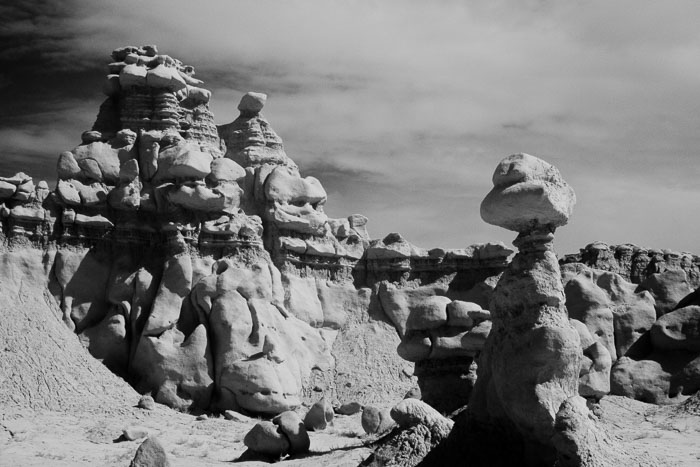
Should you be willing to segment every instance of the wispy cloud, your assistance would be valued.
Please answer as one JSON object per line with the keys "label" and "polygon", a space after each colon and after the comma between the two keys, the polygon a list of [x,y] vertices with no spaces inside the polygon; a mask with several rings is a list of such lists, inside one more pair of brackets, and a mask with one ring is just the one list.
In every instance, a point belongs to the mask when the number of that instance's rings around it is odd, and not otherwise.
{"label": "wispy cloud", "polygon": [[[480,200],[490,188],[491,172],[500,158],[515,152],[529,152],[555,163],[577,191],[579,202],[570,226],[559,234],[560,251],[572,251],[596,238],[699,251],[694,233],[698,225],[689,214],[680,219],[677,213],[698,211],[693,200],[699,198],[697,155],[700,140],[700,98],[698,94],[700,39],[696,24],[700,5],[693,1],[657,2],[642,0],[572,2],[502,0],[486,2],[396,0],[374,1],[210,1],[122,0],[118,2],[75,0],[63,3],[16,2],[0,9],[5,21],[0,32],[8,47],[0,48],[3,76],[0,94],[12,112],[1,117],[0,152],[47,159],[71,147],[64,134],[72,135],[75,142],[91,122],[101,101],[99,74],[113,47],[157,43],[162,51],[195,66],[214,96],[212,108],[220,124],[237,117],[236,102],[248,90],[267,92],[270,96],[264,112],[285,142],[288,154],[307,172],[320,177],[330,195],[327,211],[335,216],[364,211],[371,219],[371,232],[377,237],[395,229],[422,246],[456,247],[491,239],[511,239],[514,235],[484,224],[477,214]],[[82,104],[55,115],[51,123],[41,119],[41,106],[61,102],[61,96],[82,97]]]}

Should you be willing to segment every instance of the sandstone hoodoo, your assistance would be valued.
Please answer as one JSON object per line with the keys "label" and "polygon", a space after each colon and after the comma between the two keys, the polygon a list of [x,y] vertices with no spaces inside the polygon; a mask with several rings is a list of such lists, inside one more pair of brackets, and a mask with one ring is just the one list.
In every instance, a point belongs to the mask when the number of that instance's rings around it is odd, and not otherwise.
{"label": "sandstone hoodoo", "polygon": [[493,293],[490,309],[493,325],[480,359],[477,381],[468,410],[472,424],[494,427],[521,439],[524,453],[531,463],[552,462],[555,456],[551,444],[557,411],[565,400],[578,395],[578,378],[582,352],[579,334],[569,321],[559,266],[552,244],[554,230],[567,223],[575,202],[575,194],[555,167],[530,155],[518,154],[500,161],[493,176],[494,188],[483,201],[481,211],[485,221],[519,233],[514,243],[519,251],[501,277]]}
{"label": "sandstone hoodoo", "polygon": [[553,245],[555,230],[568,222],[577,197],[553,165],[527,154],[510,155],[498,164],[492,178],[493,187],[480,206],[485,222],[516,232],[515,251],[500,243],[481,243],[457,249],[419,248],[395,232],[373,240],[361,213],[333,219],[324,211],[329,196],[321,181],[302,172],[265,116],[268,95],[256,91],[243,94],[235,121],[217,126],[209,106],[212,96],[190,66],[149,46],[114,49],[103,89],[106,97],[93,124],[74,149],[58,153],[56,187],[22,173],[0,178],[0,297],[6,306],[0,328],[5,354],[0,360],[0,396],[17,411],[41,409],[93,413],[108,405],[136,415],[114,436],[133,441],[150,436],[139,449],[133,464],[167,463],[171,439],[147,421],[173,412],[165,406],[196,414],[200,427],[222,422],[248,425],[237,442],[251,453],[271,459],[317,455],[314,441],[340,435],[354,419],[356,437],[364,430],[365,465],[444,465],[451,460],[472,465],[623,465],[640,460],[606,431],[601,411],[609,394],[660,404],[680,403],[700,388],[700,258],[691,254],[596,242],[558,260]]}

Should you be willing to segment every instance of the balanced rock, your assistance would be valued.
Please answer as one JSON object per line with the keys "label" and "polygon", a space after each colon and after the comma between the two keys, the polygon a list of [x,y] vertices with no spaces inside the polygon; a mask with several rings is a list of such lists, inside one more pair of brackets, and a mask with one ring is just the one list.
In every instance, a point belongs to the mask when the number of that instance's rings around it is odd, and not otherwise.
{"label": "balanced rock", "polygon": [[289,441],[291,453],[304,453],[308,451],[310,446],[310,440],[307,431],[303,422],[296,412],[292,411],[287,411],[278,415],[272,419],[272,423],[278,426],[278,430],[286,436]]}
{"label": "balanced rock", "polygon": [[564,181],[556,167],[542,160],[527,154],[516,154],[503,159],[498,165],[492,177],[494,187],[481,204],[481,216],[488,223],[519,232],[528,231],[538,226],[550,226],[555,228],[566,224],[572,212],[576,199],[573,189]]}
{"label": "balanced rock", "polygon": [[579,335],[569,322],[559,264],[552,245],[554,230],[567,222],[575,202],[575,194],[554,166],[532,156],[519,154],[504,159],[498,164],[493,177],[494,188],[483,200],[481,214],[486,222],[520,232],[513,244],[520,249],[502,275],[493,293],[490,308],[493,325],[480,359],[477,379],[468,408],[467,422],[486,439],[494,435],[491,431],[512,437],[523,444],[523,464],[552,463],[556,456],[555,448],[551,443],[556,415],[560,405],[569,398],[578,394],[578,383],[582,354]]}
{"label": "balanced rock", "polygon": [[263,93],[253,92],[247,92],[242,98],[238,106],[238,110],[245,116],[254,116],[260,113],[263,108],[265,104],[267,99],[267,95]]}

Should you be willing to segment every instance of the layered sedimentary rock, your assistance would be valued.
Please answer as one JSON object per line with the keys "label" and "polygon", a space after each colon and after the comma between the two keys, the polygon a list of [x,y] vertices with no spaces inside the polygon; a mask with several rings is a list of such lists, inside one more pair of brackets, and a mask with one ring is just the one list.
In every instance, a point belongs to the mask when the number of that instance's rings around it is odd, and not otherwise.
{"label": "layered sedimentary rock", "polygon": [[382,308],[395,327],[401,339],[397,352],[403,359],[415,363],[415,370],[423,400],[444,412],[450,412],[467,404],[476,376],[475,356],[480,352],[491,329],[490,313],[487,308],[492,291],[499,275],[506,266],[513,252],[501,244],[481,244],[458,250],[434,249],[430,251],[415,247],[397,234],[391,234],[381,241],[373,242],[367,250],[367,276],[377,293]]}
{"label": "layered sedimentary rock", "polygon": [[500,161],[493,175],[494,187],[482,203],[481,214],[485,221],[520,233],[514,243],[519,251],[501,277],[493,293],[490,308],[493,326],[479,362],[478,378],[469,407],[470,422],[480,429],[502,431],[520,439],[526,463],[551,462],[555,452],[551,443],[557,411],[565,400],[578,395],[578,381],[581,358],[581,344],[579,334],[569,322],[558,262],[552,246],[553,233],[557,227],[566,224],[575,202],[574,192],[562,178],[556,168],[537,158],[520,153]]}
{"label": "layered sedimentary rock", "polygon": [[0,194],[4,256],[14,251],[47,264],[36,276],[60,311],[60,318],[95,357],[155,400],[179,408],[232,409],[271,414],[294,408],[320,390],[337,399],[370,402],[406,392],[414,382],[395,350],[400,341],[392,323],[379,307],[371,307],[377,296],[365,283],[365,250],[369,243],[366,217],[358,214],[332,220],[322,211],[327,195],[319,180],[303,176],[284,150],[282,141],[260,113],[267,97],[259,93],[246,93],[239,104],[240,117],[230,124],[216,128],[208,104],[211,95],[194,76],[194,69],[167,55],[160,55],[155,46],[119,48],[113,52],[104,91],[108,95],[91,130],[83,133],[81,145],[60,154],[57,164],[58,183],[54,190],[22,173],[0,179]]}
{"label": "layered sedimentary rock", "polygon": [[689,253],[681,253],[666,249],[662,250],[643,248],[632,244],[610,245],[600,241],[589,244],[577,254],[571,254],[563,256],[562,263],[582,263],[595,269],[617,273],[626,280],[635,284],[641,284],[651,276],[655,274],[662,274],[667,271],[684,271],[688,285],[694,289],[700,286],[700,257]]}

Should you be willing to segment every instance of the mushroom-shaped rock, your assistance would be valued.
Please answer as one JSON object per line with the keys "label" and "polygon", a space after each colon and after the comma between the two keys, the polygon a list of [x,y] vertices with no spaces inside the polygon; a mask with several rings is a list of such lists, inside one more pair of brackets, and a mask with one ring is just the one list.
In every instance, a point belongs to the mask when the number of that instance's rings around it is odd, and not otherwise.
{"label": "mushroom-shaped rock", "polygon": [[278,425],[278,431],[282,432],[287,438],[290,444],[290,452],[295,453],[304,453],[308,451],[310,446],[310,439],[303,422],[295,411],[285,411],[272,419],[273,424]]}
{"label": "mushroom-shaped rock", "polygon": [[267,96],[265,93],[249,92],[242,97],[240,102],[238,106],[238,110],[240,111],[242,116],[247,116],[251,117],[257,115],[263,108],[266,102]]}
{"label": "mushroom-shaped rock", "polygon": [[536,157],[526,154],[516,154],[503,159],[498,165],[493,175],[494,187],[481,204],[481,216],[485,222],[518,232],[531,231],[538,227],[550,226],[556,228],[566,224],[571,214],[576,200],[574,191],[563,179],[556,167]]}

